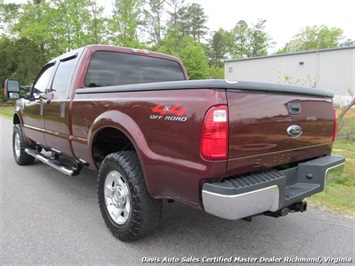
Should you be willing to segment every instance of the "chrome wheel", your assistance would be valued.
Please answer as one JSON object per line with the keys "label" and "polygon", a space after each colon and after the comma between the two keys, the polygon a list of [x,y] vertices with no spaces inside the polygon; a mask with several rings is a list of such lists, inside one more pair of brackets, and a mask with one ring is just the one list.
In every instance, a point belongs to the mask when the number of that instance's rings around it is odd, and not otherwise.
{"label": "chrome wheel", "polygon": [[14,151],[17,158],[19,158],[21,155],[21,142],[19,134],[16,131],[14,139]]}
{"label": "chrome wheel", "polygon": [[97,189],[99,204],[102,216],[108,228],[110,229],[114,236],[123,241],[132,241],[143,237],[153,232],[160,220],[162,209],[162,200],[151,197],[146,186],[137,154],[133,151],[125,151],[108,154],[102,162],[98,174],[98,180]]}
{"label": "chrome wheel", "polygon": [[35,158],[25,152],[26,148],[28,148],[33,149],[34,147],[33,146],[26,143],[23,136],[22,129],[20,124],[15,124],[13,128],[12,143],[13,155],[15,160],[17,164],[22,165],[26,165],[31,164],[34,162]]}
{"label": "chrome wheel", "polygon": [[111,218],[114,222],[121,225],[127,222],[131,213],[132,208],[131,205],[131,197],[128,184],[119,172],[114,170],[114,171],[109,172],[106,178],[104,188],[104,193],[105,203],[107,211]]}

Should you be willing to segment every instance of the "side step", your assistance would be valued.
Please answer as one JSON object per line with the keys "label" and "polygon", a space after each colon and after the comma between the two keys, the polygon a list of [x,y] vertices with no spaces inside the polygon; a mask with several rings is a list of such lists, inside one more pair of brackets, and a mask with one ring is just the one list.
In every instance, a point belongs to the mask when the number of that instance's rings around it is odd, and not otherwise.
{"label": "side step", "polygon": [[38,151],[34,149],[25,148],[25,152],[28,154],[32,156],[46,164],[63,173],[66,175],[71,176],[75,176],[80,174],[80,171],[82,167],[79,163],[77,166],[77,168],[72,167],[72,168],[60,164],[59,160],[54,159],[45,155]]}

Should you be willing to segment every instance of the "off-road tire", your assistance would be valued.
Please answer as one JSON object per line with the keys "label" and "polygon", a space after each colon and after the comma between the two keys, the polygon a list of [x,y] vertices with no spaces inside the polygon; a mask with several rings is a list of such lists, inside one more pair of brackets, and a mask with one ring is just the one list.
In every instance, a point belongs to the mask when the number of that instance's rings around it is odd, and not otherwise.
{"label": "off-road tire", "polygon": [[162,200],[152,198],[148,192],[144,179],[139,160],[135,152],[131,151],[125,151],[110,154],[106,156],[101,165],[99,170],[97,184],[97,191],[99,204],[102,215],[107,226],[113,234],[116,237],[122,241],[131,241],[139,239],[153,232],[156,228],[160,220],[162,211]]}
{"label": "off-road tire", "polygon": [[32,146],[27,144],[24,139],[21,126],[20,124],[15,124],[13,128],[13,134],[12,143],[13,151],[13,155],[17,164],[22,165],[28,165],[33,163],[35,159],[34,157],[26,153],[25,150],[27,148],[33,148]]}

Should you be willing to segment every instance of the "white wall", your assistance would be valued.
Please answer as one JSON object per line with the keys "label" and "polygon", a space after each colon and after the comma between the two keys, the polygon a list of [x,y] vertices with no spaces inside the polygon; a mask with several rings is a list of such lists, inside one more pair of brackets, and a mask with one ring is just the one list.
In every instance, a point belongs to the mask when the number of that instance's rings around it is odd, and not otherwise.
{"label": "white wall", "polygon": [[246,80],[266,82],[294,84],[319,88],[328,90],[336,94],[336,102],[342,102],[342,98],[346,101],[349,95],[347,90],[352,89],[355,94],[355,47],[348,48],[328,49],[323,50],[281,55],[277,55],[247,59],[226,61],[225,66],[225,80]]}

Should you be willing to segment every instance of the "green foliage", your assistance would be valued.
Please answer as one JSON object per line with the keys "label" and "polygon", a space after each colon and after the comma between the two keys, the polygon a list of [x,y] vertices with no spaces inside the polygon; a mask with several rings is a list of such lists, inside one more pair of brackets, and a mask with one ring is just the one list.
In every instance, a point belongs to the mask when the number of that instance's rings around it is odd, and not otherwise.
{"label": "green foliage", "polygon": [[141,19],[142,9],[143,0],[114,0],[113,15],[109,22],[110,30],[112,34],[110,40],[113,44],[118,45],[130,47],[143,47],[138,38],[138,28],[141,23]]}
{"label": "green foliage", "polygon": [[195,43],[200,44],[206,36],[208,32],[208,29],[206,25],[208,18],[205,14],[203,7],[199,4],[194,3],[190,5],[185,5],[183,0],[168,0],[167,3],[168,8],[167,11],[170,17],[167,23],[167,33],[172,35],[176,38],[182,38],[186,36],[190,36],[194,39]]}
{"label": "green foliage", "polygon": [[148,32],[150,36],[149,43],[159,48],[161,44],[161,41],[165,28],[163,24],[163,16],[164,6],[165,0],[151,0],[147,1],[146,6],[144,10],[144,18],[145,16],[144,27],[148,28]]}
{"label": "green foliage", "polygon": [[209,69],[209,77],[213,79],[224,79],[224,67],[220,67],[210,66]]}
{"label": "green foliage", "polygon": [[186,36],[180,39],[175,36],[173,31],[170,31],[162,41],[162,45],[158,51],[161,52],[173,55],[181,59],[185,67],[189,77],[189,79],[204,79],[209,78],[208,60],[206,56],[202,45],[196,45],[194,40],[192,37]]}
{"label": "green foliage", "polygon": [[354,142],[355,140],[355,123],[346,123],[350,116],[353,122],[355,118],[355,110],[353,107],[355,104],[355,96],[352,90],[349,89],[349,93],[351,96],[351,101],[347,103],[338,114],[338,139],[346,140]]}
{"label": "green foliage", "polygon": [[265,26],[266,20],[260,18],[253,27],[249,27],[245,21],[241,20],[237,22],[236,26],[232,29],[233,41],[230,46],[230,54],[233,59],[242,58],[246,58],[258,56],[262,56],[267,55],[267,49],[273,46],[272,38],[267,34],[265,30]]}
{"label": "green foliage", "polygon": [[[22,79],[27,83],[31,83],[28,78],[34,76],[33,72],[42,66],[44,62],[65,52],[93,43],[106,44],[149,49],[177,56],[182,58],[187,67],[191,78],[200,78],[204,77],[223,78],[223,60],[230,59],[244,58],[267,55],[267,50],[273,46],[272,38],[266,32],[266,20],[260,19],[254,24],[248,25],[246,21],[240,20],[232,30],[219,29],[209,35],[207,24],[208,18],[204,12],[203,5],[193,3],[191,4],[184,0],[112,0],[112,15],[105,16],[101,0],[37,0],[29,1],[25,4],[5,4],[4,0],[0,0],[0,32],[4,38],[0,46],[0,56],[2,64],[0,68],[0,75],[1,81],[10,75]],[[313,26],[305,29],[294,37],[280,52],[284,52],[340,46],[353,45],[355,41],[349,39],[341,43],[343,37],[340,29],[323,26]],[[17,48],[12,47],[13,42],[18,40],[25,40],[16,44]],[[7,41],[11,42],[10,48],[6,46]],[[206,56],[210,67],[206,67]]]}
{"label": "green foliage", "polygon": [[184,37],[181,42],[181,44],[184,49],[180,49],[179,56],[182,61],[183,62],[189,77],[189,79],[194,80],[201,79],[205,79],[209,78],[208,73],[209,75],[208,66],[208,60],[204,53],[201,45],[196,45],[193,38],[189,37]]}
{"label": "green foliage", "polygon": [[223,30],[225,29],[220,28],[219,30],[214,32],[210,41],[209,42],[207,52],[210,61],[210,65],[219,68],[223,67],[224,63],[223,60],[227,58],[227,56],[228,50],[231,44],[233,39],[233,35],[228,31]]}
{"label": "green foliage", "polygon": [[189,32],[188,30],[189,35],[193,37],[195,42],[196,43],[200,43],[201,41],[207,33],[208,28],[206,27],[207,17],[204,13],[204,11],[201,5],[193,3],[192,5],[187,8],[187,13]]}
{"label": "green foliage", "polygon": [[[327,176],[327,186],[324,192],[317,194],[308,199],[310,200],[312,205],[318,205],[322,207],[326,206],[327,210],[333,210],[338,213],[344,213],[355,217],[355,158],[355,147],[354,143],[355,137],[355,131],[352,131],[346,139],[341,135],[338,134],[336,142],[334,144],[332,153],[342,155],[346,157],[346,162],[344,168],[336,168],[330,171]],[[344,117],[344,128],[353,128],[355,127],[353,122],[355,117],[355,110],[351,108]],[[338,110],[339,114],[342,110]]]}
{"label": "green foliage", "polygon": [[278,53],[287,53],[300,51],[313,50],[328,48],[338,47],[343,36],[343,31],[339,28],[330,28],[324,25],[319,26],[313,26],[304,28],[300,32],[293,36],[290,42],[286,43],[285,47],[278,51]]}
{"label": "green foliage", "polygon": [[0,62],[2,62],[0,69],[1,69],[0,74],[1,88],[5,79],[10,78],[15,78],[20,80],[21,84],[31,84],[38,73],[41,67],[45,64],[46,60],[42,54],[40,48],[32,41],[25,38],[21,38],[12,40],[3,36],[0,40]]}
{"label": "green foliage", "polygon": [[14,106],[13,103],[10,107],[10,105],[2,106],[0,106],[0,115],[3,115],[10,118],[13,116],[14,112]]}
{"label": "green foliage", "polygon": [[341,43],[340,44],[339,46],[342,47],[355,46],[355,40],[349,39],[347,39]]}
{"label": "green foliage", "polygon": [[1,16],[0,23],[0,32],[2,31],[9,32],[13,26],[17,23],[19,15],[20,15],[20,5],[13,3],[4,4],[4,0],[0,0],[0,18]]}
{"label": "green foliage", "polygon": [[63,53],[80,47],[89,43],[104,42],[99,33],[104,28],[105,20],[101,17],[103,13],[103,7],[99,7],[94,0],[54,0],[52,1],[38,1],[34,4],[25,4],[21,6],[22,11],[16,24],[11,28],[11,32],[18,35],[19,38],[27,38],[39,46],[43,55],[48,60]]}

